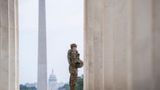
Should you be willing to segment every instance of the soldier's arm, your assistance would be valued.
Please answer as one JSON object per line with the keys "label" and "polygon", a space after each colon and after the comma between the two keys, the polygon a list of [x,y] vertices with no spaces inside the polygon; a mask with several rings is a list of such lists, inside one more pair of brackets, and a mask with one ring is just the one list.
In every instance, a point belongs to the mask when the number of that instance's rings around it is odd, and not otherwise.
{"label": "soldier's arm", "polygon": [[70,65],[71,63],[71,51],[69,50],[67,54],[68,62]]}
{"label": "soldier's arm", "polygon": [[77,57],[78,59],[76,60],[80,60],[80,55],[77,51]]}

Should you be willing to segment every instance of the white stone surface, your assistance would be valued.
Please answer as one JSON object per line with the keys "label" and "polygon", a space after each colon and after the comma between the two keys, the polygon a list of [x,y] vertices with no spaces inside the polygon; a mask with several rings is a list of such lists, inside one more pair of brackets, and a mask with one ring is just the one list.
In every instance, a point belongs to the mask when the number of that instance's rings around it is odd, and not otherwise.
{"label": "white stone surface", "polygon": [[1,25],[0,27],[1,33],[0,37],[1,45],[0,44],[1,48],[0,46],[1,50],[0,65],[0,89],[3,90],[9,90],[9,86],[10,88],[9,83],[9,31],[8,27],[9,29],[8,24],[8,9],[7,11],[8,7],[8,0],[0,0],[0,7],[1,5],[0,11],[0,15],[1,19],[0,20],[1,20],[0,25]]}
{"label": "white stone surface", "polygon": [[160,14],[158,10],[160,9],[160,0],[86,0],[85,3],[85,85],[84,90],[159,90],[160,70],[159,72],[160,66],[160,61],[159,63],[160,57],[159,58],[160,51],[160,47],[159,49],[160,43],[160,24],[159,26],[160,20]]}
{"label": "white stone surface", "polygon": [[45,0],[39,0],[39,29],[38,36],[39,34],[38,39],[38,83],[37,81],[38,86],[37,90],[47,90],[47,54],[46,39],[46,15]]}
{"label": "white stone surface", "polygon": [[18,19],[17,4],[17,0],[0,0],[0,90],[18,90],[19,88],[18,79],[17,75],[18,76],[18,43],[17,45],[18,41],[18,22],[17,17]]}
{"label": "white stone surface", "polygon": [[9,18],[8,16],[9,20],[9,44],[10,42],[9,47],[11,49],[9,49],[10,69],[10,75],[9,73],[10,77],[10,89],[13,90],[17,90],[19,87],[17,80],[18,81],[17,75],[18,75],[17,69],[18,65],[17,55],[19,53],[17,52],[18,48],[18,43],[17,45],[18,39],[18,35],[17,37],[18,30],[17,25],[18,27],[17,23],[18,25],[17,20],[17,12],[18,14],[17,9],[17,5],[16,7],[17,3],[17,0],[9,0],[9,4],[8,2],[9,8]]}
{"label": "white stone surface", "polygon": [[153,87],[157,90],[160,90],[160,48],[159,50],[160,46],[160,24],[159,26],[160,22],[160,11],[159,13],[160,7],[160,0],[153,0],[153,29],[155,29],[151,32],[153,32],[153,61],[154,59],[153,63],[154,69],[153,68],[154,75],[154,79],[155,87]]}

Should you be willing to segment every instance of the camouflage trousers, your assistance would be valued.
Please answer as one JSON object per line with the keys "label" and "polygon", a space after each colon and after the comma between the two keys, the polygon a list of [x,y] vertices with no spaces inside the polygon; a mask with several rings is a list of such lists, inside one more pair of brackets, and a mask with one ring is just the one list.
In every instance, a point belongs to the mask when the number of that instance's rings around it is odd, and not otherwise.
{"label": "camouflage trousers", "polygon": [[70,86],[70,90],[75,90],[76,83],[77,79],[77,74],[78,76],[77,72],[77,68],[73,68],[71,67],[69,68],[70,74],[70,81],[69,82]]}

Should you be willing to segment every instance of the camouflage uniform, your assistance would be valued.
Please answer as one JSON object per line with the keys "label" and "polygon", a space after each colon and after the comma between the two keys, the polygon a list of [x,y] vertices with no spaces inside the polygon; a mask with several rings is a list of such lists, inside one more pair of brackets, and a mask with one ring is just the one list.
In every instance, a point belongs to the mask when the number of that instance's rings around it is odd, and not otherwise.
{"label": "camouflage uniform", "polygon": [[76,52],[71,49],[68,51],[68,59],[69,65],[70,79],[70,83],[69,81],[70,85],[70,90],[75,90],[76,83],[77,77],[78,73],[77,75],[78,72],[77,71],[76,63],[78,62],[79,58],[79,54],[76,50]]}

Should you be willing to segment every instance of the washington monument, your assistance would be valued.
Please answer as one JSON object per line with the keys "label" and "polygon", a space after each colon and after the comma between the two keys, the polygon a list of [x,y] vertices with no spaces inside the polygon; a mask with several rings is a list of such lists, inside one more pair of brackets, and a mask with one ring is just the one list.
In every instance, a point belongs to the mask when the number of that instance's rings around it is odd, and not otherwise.
{"label": "washington monument", "polygon": [[47,90],[47,49],[46,45],[47,47],[46,42],[46,15],[45,0],[39,0],[39,23],[38,30],[39,28],[38,35],[38,83],[37,81],[38,85],[37,90]]}

